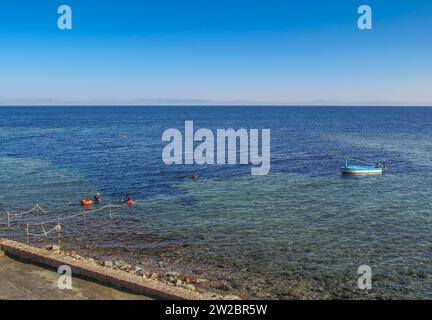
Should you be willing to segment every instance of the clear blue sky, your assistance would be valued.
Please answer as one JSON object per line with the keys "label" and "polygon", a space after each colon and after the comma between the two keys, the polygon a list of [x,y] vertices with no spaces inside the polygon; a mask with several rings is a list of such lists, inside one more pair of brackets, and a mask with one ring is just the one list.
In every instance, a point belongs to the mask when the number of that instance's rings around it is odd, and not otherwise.
{"label": "clear blue sky", "polygon": [[[332,101],[360,102],[365,101],[391,101],[411,103],[432,103],[432,2],[428,0],[367,0],[363,1],[337,0],[320,1],[314,0],[292,1],[256,0],[124,0],[120,1],[84,0],[16,0],[0,2],[0,100],[18,99],[102,100],[107,101],[150,98],[173,99],[206,99],[218,101],[244,100],[279,103],[289,102]],[[373,10],[373,31],[362,31],[357,29],[357,7],[362,4],[369,4]],[[63,4],[69,4],[73,10],[73,31],[60,31],[57,27],[57,7]]]}

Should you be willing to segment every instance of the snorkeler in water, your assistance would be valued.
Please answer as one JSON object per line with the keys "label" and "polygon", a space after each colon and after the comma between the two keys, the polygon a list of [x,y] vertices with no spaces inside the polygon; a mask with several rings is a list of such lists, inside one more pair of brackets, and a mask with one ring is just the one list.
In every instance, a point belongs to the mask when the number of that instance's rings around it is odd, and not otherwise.
{"label": "snorkeler in water", "polygon": [[102,201],[102,197],[101,193],[97,192],[94,197],[94,201],[97,203],[100,203]]}

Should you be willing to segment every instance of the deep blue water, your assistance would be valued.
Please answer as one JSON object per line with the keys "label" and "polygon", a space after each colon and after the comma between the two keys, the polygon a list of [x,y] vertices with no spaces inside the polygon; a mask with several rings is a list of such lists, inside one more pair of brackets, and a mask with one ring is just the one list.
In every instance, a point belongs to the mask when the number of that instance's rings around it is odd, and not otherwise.
{"label": "deep blue water", "polygon": [[[0,115],[0,211],[18,211],[30,208],[38,201],[52,213],[63,209],[68,201],[78,203],[80,199],[91,196],[97,191],[102,192],[106,204],[132,194],[141,206],[117,212],[120,222],[109,228],[105,215],[95,222],[83,241],[103,251],[117,246],[156,255],[174,264],[187,266],[196,265],[225,270],[252,294],[267,292],[277,298],[294,297],[337,297],[432,298],[431,205],[432,108],[258,107],[1,107]],[[184,120],[193,120],[195,128],[224,129],[271,129],[271,170],[269,176],[253,177],[250,173],[251,166],[166,166],[160,157],[165,144],[160,137],[166,128],[184,129]],[[373,162],[385,162],[389,169],[383,176],[348,178],[340,176],[338,170],[346,156]],[[371,265],[373,272],[373,290],[367,294],[357,289],[357,268],[364,264]],[[11,229],[0,228],[2,234],[23,239],[22,220]],[[77,225],[70,223],[64,227],[64,234],[74,236],[80,232]],[[194,182],[189,178],[198,173],[202,179]],[[117,134],[127,134],[129,138],[118,138]]]}

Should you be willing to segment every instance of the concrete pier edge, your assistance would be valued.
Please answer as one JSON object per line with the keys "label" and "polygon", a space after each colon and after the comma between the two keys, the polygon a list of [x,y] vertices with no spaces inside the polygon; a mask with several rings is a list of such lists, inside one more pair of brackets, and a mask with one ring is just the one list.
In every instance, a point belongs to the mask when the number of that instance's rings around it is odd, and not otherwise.
{"label": "concrete pier edge", "polygon": [[164,283],[124,272],[124,271],[110,269],[85,260],[78,260],[72,257],[55,253],[18,242],[2,238],[0,238],[0,256],[5,255],[18,260],[51,269],[57,270],[59,266],[66,265],[70,266],[72,273],[72,277],[76,276],[88,280],[107,286],[135,294],[144,295],[155,299],[172,300],[204,300],[205,298],[199,293],[182,288],[174,287]]}

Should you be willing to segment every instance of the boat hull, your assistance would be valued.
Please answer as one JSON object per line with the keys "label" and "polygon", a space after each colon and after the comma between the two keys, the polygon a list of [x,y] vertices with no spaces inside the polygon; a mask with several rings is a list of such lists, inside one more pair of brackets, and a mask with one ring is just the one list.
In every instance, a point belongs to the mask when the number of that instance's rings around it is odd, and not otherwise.
{"label": "boat hull", "polygon": [[348,167],[344,167],[340,169],[340,170],[342,174],[362,175],[372,175],[381,174],[383,173],[383,169],[381,168],[370,168],[366,167],[362,168],[357,168],[351,167],[353,168]]}

